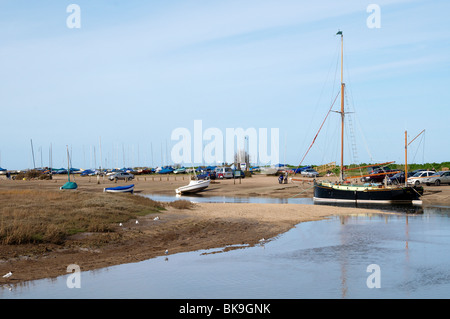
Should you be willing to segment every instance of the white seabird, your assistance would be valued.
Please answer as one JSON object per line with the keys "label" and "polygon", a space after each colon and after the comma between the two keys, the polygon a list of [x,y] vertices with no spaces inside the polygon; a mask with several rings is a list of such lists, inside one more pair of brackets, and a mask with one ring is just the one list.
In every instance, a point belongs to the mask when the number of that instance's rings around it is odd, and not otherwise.
{"label": "white seabird", "polygon": [[12,276],[12,272],[11,271],[6,274],[2,276],[4,277],[2,278],[8,278]]}

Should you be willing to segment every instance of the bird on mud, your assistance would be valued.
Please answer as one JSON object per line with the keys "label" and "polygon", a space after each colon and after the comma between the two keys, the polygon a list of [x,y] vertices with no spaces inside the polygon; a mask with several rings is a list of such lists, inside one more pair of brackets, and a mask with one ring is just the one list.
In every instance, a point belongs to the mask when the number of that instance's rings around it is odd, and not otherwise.
{"label": "bird on mud", "polygon": [[12,272],[11,271],[6,274],[2,276],[4,277],[2,278],[8,278],[12,276]]}

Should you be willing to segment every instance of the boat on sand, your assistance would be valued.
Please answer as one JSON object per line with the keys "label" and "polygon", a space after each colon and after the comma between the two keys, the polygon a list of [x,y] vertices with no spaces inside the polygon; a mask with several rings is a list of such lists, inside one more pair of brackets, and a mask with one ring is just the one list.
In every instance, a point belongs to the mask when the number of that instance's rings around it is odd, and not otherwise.
{"label": "boat on sand", "polygon": [[134,191],[134,184],[130,184],[132,185],[121,186],[106,188],[104,188],[104,192],[117,193],[133,193]]}
{"label": "boat on sand", "polygon": [[[339,182],[335,183],[327,181],[318,181],[314,180],[314,195],[313,200],[316,202],[340,202],[369,203],[373,204],[382,203],[419,204],[423,203],[420,198],[423,194],[423,188],[419,187],[411,187],[407,185],[390,186],[376,183],[360,185],[351,183],[344,174],[351,169],[344,167],[344,116],[347,114],[344,109],[344,92],[345,84],[343,80],[343,33],[340,31],[336,34],[341,36],[341,110],[335,112],[341,114],[341,158]],[[406,151],[407,145],[405,142],[405,159],[407,155]],[[407,165],[405,160],[405,170],[407,170]],[[390,173],[379,173],[385,175]],[[331,112],[331,107],[327,115]]]}
{"label": "boat on sand", "polygon": [[176,194],[194,193],[199,192],[207,188],[209,185],[211,181],[210,179],[206,179],[204,180],[191,180],[189,184],[185,186],[180,187],[175,190]]}

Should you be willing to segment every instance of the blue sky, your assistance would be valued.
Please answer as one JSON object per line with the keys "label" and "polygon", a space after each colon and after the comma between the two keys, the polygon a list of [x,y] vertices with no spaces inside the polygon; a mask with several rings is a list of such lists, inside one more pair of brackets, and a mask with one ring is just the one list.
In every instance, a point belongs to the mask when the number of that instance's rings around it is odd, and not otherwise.
{"label": "blue sky", "polygon": [[[174,129],[183,127],[193,131],[194,120],[202,120],[203,128],[217,127],[225,133],[226,128],[280,128],[279,147],[280,161],[298,165],[324,118],[339,87],[336,71],[340,40],[335,34],[339,29],[344,32],[344,75],[349,110],[354,112],[352,121],[359,162],[404,162],[404,132],[406,128],[411,139],[425,128],[425,138],[411,143],[409,157],[414,163],[449,161],[450,41],[450,1],[395,0],[375,1],[302,1],[298,0],[218,1],[14,1],[0,1],[0,108],[3,120],[0,129],[1,166],[12,170],[33,167],[30,139],[33,140],[36,166],[48,165],[50,143],[53,150],[53,167],[66,167],[66,144],[71,148],[73,166],[84,168],[98,166],[100,161],[100,138],[102,147],[102,166],[155,166],[170,163],[171,134]],[[339,159],[338,146],[339,116],[332,112],[303,164],[323,164]],[[66,26],[67,6],[73,2],[81,7],[81,29],[71,29]],[[368,28],[366,21],[370,14],[366,10],[370,3],[378,4],[381,10],[381,28]],[[350,144],[346,144],[346,164],[351,161]]]}

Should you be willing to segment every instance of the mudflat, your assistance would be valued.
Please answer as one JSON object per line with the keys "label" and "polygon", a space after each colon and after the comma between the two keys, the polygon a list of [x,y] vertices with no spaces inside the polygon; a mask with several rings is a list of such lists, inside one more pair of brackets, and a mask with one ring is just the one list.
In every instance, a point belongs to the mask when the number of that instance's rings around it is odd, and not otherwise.
{"label": "mudflat", "polygon": [[[379,214],[383,212],[370,209],[336,207],[330,206],[291,204],[262,204],[208,203],[174,206],[164,203],[155,203],[140,196],[104,193],[103,188],[133,183],[137,194],[175,194],[175,189],[189,182],[189,175],[148,176],[136,176],[135,181],[115,183],[102,178],[77,176],[75,180],[79,186],[75,198],[72,192],[59,190],[66,180],[67,176],[58,176],[52,180],[13,181],[0,179],[1,214],[0,229],[4,230],[7,218],[18,218],[14,212],[20,207],[22,220],[32,220],[32,215],[54,208],[54,213],[44,222],[51,224],[65,211],[82,214],[99,213],[93,217],[89,217],[89,231],[80,231],[56,241],[40,239],[23,243],[2,243],[0,247],[0,284],[17,284],[36,279],[51,278],[67,274],[67,265],[76,264],[84,271],[126,263],[136,262],[163,255],[167,249],[169,254],[242,244],[255,245],[263,238],[270,240],[292,228],[298,223],[322,219],[334,215],[365,214]],[[312,197],[312,181],[306,180],[279,184],[276,176],[255,175],[241,180],[217,180],[204,192],[202,196],[253,196],[286,198],[297,197]],[[424,205],[450,205],[450,186],[425,186]],[[132,215],[120,216],[122,225],[117,221],[100,221],[102,217],[118,213],[121,209]],[[30,201],[30,196],[39,196],[47,199],[42,201]],[[11,271],[13,275],[5,279],[1,276]],[[81,208],[76,207],[76,200],[81,201]]]}

